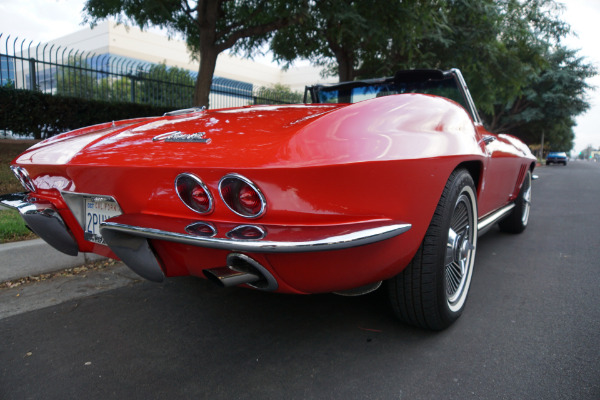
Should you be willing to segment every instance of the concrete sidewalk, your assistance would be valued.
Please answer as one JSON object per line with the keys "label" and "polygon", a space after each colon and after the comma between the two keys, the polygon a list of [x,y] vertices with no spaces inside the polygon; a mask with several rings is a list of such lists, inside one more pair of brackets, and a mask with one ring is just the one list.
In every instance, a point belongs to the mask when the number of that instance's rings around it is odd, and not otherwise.
{"label": "concrete sidewalk", "polygon": [[81,253],[77,256],[69,256],[58,251],[46,243],[41,239],[36,239],[10,243],[0,244],[0,282],[36,275],[53,272],[82,265],[89,262],[100,260],[105,258],[92,253]]}

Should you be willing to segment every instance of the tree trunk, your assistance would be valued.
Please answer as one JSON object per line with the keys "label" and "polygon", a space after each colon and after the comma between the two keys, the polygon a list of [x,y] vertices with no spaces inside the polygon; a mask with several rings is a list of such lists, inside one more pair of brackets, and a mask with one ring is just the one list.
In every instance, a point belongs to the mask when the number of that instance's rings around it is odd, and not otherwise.
{"label": "tree trunk", "polygon": [[[240,40],[247,38],[261,37],[275,30],[283,28],[293,23],[297,23],[301,20],[302,14],[298,13],[284,16],[265,13],[266,12],[263,6],[258,7],[258,16],[268,17],[269,21],[265,21],[261,24],[256,24],[246,21],[227,23],[226,13],[223,4],[231,0],[198,0],[195,8],[197,12],[195,23],[199,34],[198,52],[200,57],[200,65],[194,93],[194,106],[204,106],[209,107],[209,99],[210,89],[218,55],[222,52],[232,47]],[[234,2],[233,8],[242,8],[244,2]],[[189,15],[193,15],[193,11],[188,4],[186,11]],[[221,20],[224,26],[218,26],[217,22]]]}
{"label": "tree trunk", "polygon": [[338,63],[338,74],[340,82],[345,82],[354,80],[355,74],[353,64],[353,58],[345,53],[344,51],[337,51],[336,54],[336,59]]}
{"label": "tree trunk", "polygon": [[218,55],[217,51],[213,49],[203,49],[200,53],[200,63],[198,75],[195,86],[194,97],[194,106],[209,108],[209,96],[214,72]]}
{"label": "tree trunk", "polygon": [[[340,49],[340,50],[335,52],[337,63],[338,61],[338,73],[340,82],[345,82],[354,80],[355,72],[353,66],[353,57],[346,52]],[[352,102],[351,89],[346,91],[341,91],[338,95],[338,101],[341,103],[348,103]]]}

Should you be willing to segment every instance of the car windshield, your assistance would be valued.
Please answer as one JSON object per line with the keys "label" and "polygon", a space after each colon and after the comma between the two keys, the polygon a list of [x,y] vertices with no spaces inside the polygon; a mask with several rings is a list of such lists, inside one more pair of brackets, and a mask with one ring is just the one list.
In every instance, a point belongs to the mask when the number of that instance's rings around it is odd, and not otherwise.
{"label": "car windshield", "polygon": [[444,73],[440,71],[415,73],[411,71],[398,73],[396,77],[374,80],[357,81],[332,85],[319,85],[307,89],[312,91],[311,96],[313,103],[355,103],[361,101],[394,94],[415,93],[438,95],[453,100],[467,108],[465,99],[456,82],[453,75]]}

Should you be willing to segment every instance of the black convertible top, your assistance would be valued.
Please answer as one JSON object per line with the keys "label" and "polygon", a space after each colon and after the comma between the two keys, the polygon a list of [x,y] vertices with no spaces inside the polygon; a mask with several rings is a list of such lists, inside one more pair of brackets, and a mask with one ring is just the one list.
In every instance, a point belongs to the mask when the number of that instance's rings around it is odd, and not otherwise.
{"label": "black convertible top", "polygon": [[460,70],[454,69],[444,71],[437,69],[415,69],[411,70],[400,70],[392,77],[369,79],[328,84],[319,84],[305,87],[304,102],[317,103],[351,103],[372,98],[395,94],[412,93],[432,94],[448,98],[462,105],[471,115],[474,121],[481,122]]}

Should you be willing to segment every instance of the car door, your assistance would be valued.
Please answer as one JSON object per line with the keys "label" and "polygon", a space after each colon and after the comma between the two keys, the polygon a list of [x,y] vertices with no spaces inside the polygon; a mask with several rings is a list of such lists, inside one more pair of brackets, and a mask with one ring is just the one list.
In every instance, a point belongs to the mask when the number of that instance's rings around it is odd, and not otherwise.
{"label": "car door", "polygon": [[509,203],[514,192],[522,162],[521,161],[521,156],[516,149],[505,136],[493,134],[487,131],[482,125],[478,124],[477,129],[479,143],[486,156],[483,174],[482,184],[480,190],[478,202],[480,218],[501,207]]}

